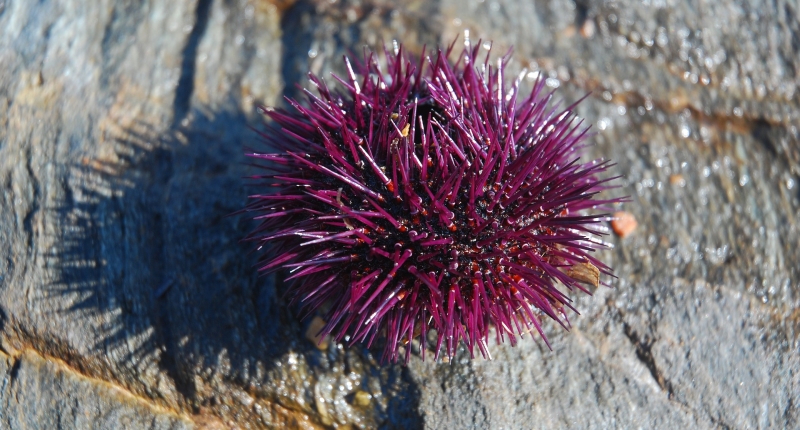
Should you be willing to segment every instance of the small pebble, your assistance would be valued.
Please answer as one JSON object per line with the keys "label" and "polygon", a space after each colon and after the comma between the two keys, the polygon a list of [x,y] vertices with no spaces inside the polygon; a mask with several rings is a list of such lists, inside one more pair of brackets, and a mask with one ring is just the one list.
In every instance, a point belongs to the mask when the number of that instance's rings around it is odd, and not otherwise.
{"label": "small pebble", "polygon": [[674,185],[681,187],[685,187],[686,183],[686,181],[682,174],[678,174],[672,174],[669,179],[671,184]]}
{"label": "small pebble", "polygon": [[359,390],[355,392],[353,399],[353,404],[363,407],[369,406],[372,399],[372,395],[362,390]]}
{"label": "small pebble", "polygon": [[635,231],[638,225],[638,224],[634,216],[630,213],[622,211],[614,213],[613,218],[614,218],[611,222],[611,226],[616,235],[622,238],[626,237]]}
{"label": "small pebble", "polygon": [[580,32],[581,36],[588,39],[592,37],[595,33],[595,24],[593,20],[587,18],[581,27]]}

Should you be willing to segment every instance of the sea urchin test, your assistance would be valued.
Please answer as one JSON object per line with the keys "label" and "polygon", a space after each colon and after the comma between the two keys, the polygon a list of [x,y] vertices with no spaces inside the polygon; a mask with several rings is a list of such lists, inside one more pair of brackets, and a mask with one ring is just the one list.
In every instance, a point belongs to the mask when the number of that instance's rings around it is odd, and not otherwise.
{"label": "sea urchin test", "polygon": [[599,200],[596,195],[607,188],[608,179],[599,177],[610,165],[599,159],[582,164],[578,156],[588,129],[573,114],[574,105],[561,110],[553,105],[542,80],[536,81],[529,96],[518,94],[520,79],[509,85],[504,76],[508,55],[494,63],[478,57],[479,48],[468,44],[453,64],[449,61],[453,46],[414,63],[398,48],[386,54],[385,72],[372,53],[355,65],[345,58],[347,78],[335,77],[339,91],[332,91],[320,78],[310,75],[314,91],[305,90],[306,103],[289,100],[292,110],[262,109],[271,120],[263,134],[270,152],[249,152],[261,171],[253,177],[255,190],[245,211],[261,223],[248,237],[262,252],[258,267],[263,272],[287,269],[288,295],[307,315],[320,312],[326,322],[320,335],[331,335],[339,341],[383,344],[383,361],[409,361],[412,341],[419,339],[422,359],[427,348],[452,358],[462,341],[472,357],[476,351],[489,358],[489,341],[516,343],[525,333],[538,332],[547,343],[541,326],[544,315],[568,328],[567,308],[575,311],[566,292],[587,289],[584,284],[597,284],[600,274],[610,274],[610,269],[591,255],[600,246],[600,224],[607,215],[595,211],[619,200]]}

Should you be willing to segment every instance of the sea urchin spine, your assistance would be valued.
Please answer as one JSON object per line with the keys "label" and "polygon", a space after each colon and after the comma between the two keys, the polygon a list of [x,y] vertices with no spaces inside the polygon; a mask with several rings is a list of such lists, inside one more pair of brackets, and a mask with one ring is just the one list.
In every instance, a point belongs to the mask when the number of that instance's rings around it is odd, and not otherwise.
{"label": "sea urchin spine", "polygon": [[[561,110],[549,105],[553,93],[545,94],[543,81],[537,80],[529,97],[518,96],[519,78],[510,86],[503,80],[508,54],[491,67],[489,59],[476,63],[479,48],[468,45],[453,66],[448,60],[453,47],[414,64],[404,54],[401,47],[386,53],[388,71],[384,74],[372,53],[354,68],[346,57],[347,80],[334,76],[344,90],[332,92],[320,78],[309,75],[317,94],[305,90],[307,105],[289,99],[293,111],[263,109],[272,121],[262,135],[275,153],[248,152],[265,172],[252,177],[264,193],[252,195],[246,210],[261,222],[248,239],[268,248],[259,263],[259,271],[289,270],[289,295],[308,314],[326,308],[324,334],[351,343],[384,340],[383,361],[397,361],[405,345],[419,337],[423,360],[429,331],[436,330],[435,352],[453,356],[462,340],[473,357],[476,345],[483,357],[489,357],[488,342],[492,326],[498,343],[508,338],[511,343],[535,329],[545,340],[540,318],[543,314],[569,327],[565,308],[573,309],[569,297],[555,286],[586,291],[579,268],[610,274],[610,269],[589,254],[600,246],[598,225],[606,215],[587,212],[617,200],[595,200],[596,194],[607,188],[607,180],[597,176],[610,166],[607,162],[580,163],[578,153],[587,132],[572,112],[574,105]],[[404,348],[404,361],[409,361],[411,347]]]}

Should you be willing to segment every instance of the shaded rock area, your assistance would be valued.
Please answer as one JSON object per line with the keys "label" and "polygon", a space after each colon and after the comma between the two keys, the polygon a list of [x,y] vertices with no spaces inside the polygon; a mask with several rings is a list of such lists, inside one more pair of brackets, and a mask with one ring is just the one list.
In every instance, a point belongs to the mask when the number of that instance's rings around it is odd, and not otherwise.
{"label": "shaded rock area", "polygon": [[[800,23],[795,2],[730,2],[534,0],[406,1],[361,0],[0,1],[0,428],[633,428],[793,428],[800,425],[800,231]],[[592,92],[577,111],[597,133],[587,156],[613,158],[622,177],[614,194],[632,196],[624,208],[636,218],[639,227],[627,238],[607,237],[613,248],[602,253],[618,277],[591,296],[577,296],[571,332],[547,325],[552,351],[539,339],[492,347],[493,361],[460,355],[447,364],[413,359],[409,366],[382,366],[368,349],[330,344],[322,350],[307,338],[308,324],[283,302],[280,278],[259,278],[252,267],[257,257],[239,240],[253,225],[242,217],[225,217],[245,205],[246,146],[259,144],[250,126],[260,127],[256,104],[280,105],[282,95],[297,96],[308,69],[322,75],[342,70],[341,55],[399,40],[413,53],[463,37],[466,29],[472,42],[492,40],[494,55],[515,47],[512,72],[523,71],[524,86],[541,76],[568,103]]]}

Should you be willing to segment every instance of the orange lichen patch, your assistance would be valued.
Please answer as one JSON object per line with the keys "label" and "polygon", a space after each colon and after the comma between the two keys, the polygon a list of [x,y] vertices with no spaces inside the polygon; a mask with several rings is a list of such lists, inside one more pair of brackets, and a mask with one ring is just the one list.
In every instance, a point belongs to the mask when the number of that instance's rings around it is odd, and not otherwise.
{"label": "orange lichen patch", "polygon": [[611,222],[612,230],[620,237],[624,238],[634,232],[638,225],[638,224],[634,216],[630,213],[622,211],[614,213],[614,218]]}
{"label": "orange lichen patch", "polygon": [[318,349],[322,350],[326,350],[329,345],[329,336],[322,337],[319,332],[321,331],[325,324],[325,322],[320,316],[315,316],[311,321],[305,333],[305,337],[315,345]]}
{"label": "orange lichen patch", "polygon": [[566,271],[566,275],[578,281],[597,287],[599,286],[600,272],[598,268],[589,262],[583,262],[569,267]]}

